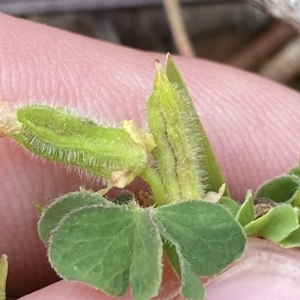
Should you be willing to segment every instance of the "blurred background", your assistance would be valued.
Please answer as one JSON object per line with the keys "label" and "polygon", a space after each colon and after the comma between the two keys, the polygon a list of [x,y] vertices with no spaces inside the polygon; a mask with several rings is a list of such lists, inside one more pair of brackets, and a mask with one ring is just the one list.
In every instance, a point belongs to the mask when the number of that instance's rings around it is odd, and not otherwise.
{"label": "blurred background", "polygon": [[199,57],[231,65],[257,73],[300,90],[300,43],[296,30],[279,20],[275,19],[254,3],[259,0],[200,0],[72,0],[0,0],[0,11],[12,15],[57,27],[73,32],[114,43],[144,50],[175,53],[185,56]]}

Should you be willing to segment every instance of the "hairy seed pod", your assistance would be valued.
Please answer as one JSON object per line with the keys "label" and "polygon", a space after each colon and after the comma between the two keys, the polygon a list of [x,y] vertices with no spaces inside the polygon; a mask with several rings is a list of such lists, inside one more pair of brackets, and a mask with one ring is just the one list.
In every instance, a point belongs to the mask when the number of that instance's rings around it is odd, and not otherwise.
{"label": "hairy seed pod", "polygon": [[157,70],[153,90],[147,104],[147,108],[149,127],[156,143],[157,147],[152,151],[153,155],[157,162],[158,171],[163,182],[169,203],[189,199],[199,199],[203,196],[204,190],[202,183],[202,176],[200,160],[201,139],[201,134],[197,127],[198,118],[193,105],[187,98],[184,91],[180,90],[177,86],[171,83],[159,63],[157,63]]}
{"label": "hairy seed pod", "polygon": [[112,181],[115,186],[120,187],[124,187],[138,175],[144,168],[147,164],[148,154],[148,149],[152,150],[155,144],[151,142],[152,136],[135,127],[132,121],[126,121],[123,128],[119,128],[107,127],[100,125],[89,119],[76,116],[65,109],[59,107],[55,108],[39,105],[29,105],[21,108],[17,110],[17,120],[22,126],[18,133],[13,133],[11,137],[36,156],[63,163],[75,166],[97,177],[101,177]]}

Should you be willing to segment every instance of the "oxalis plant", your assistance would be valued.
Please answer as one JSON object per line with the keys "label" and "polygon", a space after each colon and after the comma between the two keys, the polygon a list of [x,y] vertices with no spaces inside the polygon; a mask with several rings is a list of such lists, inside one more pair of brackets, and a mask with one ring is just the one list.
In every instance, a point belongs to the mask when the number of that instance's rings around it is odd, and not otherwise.
{"label": "oxalis plant", "polygon": [[[253,198],[249,190],[242,205],[232,199],[189,94],[186,86],[172,58],[168,54],[165,71],[157,61],[153,90],[146,104],[148,130],[139,128],[130,120],[123,121],[120,127],[108,127],[74,114],[65,108],[42,105],[28,105],[13,110],[6,102],[2,102],[0,108],[0,136],[9,136],[34,155],[73,166],[93,176],[103,178],[106,185],[101,191],[88,191],[83,188],[55,199],[49,206],[42,208],[38,228],[41,240],[47,245],[49,261],[57,273],[64,279],[82,282],[115,297],[124,296],[129,286],[134,300],[147,300],[159,294],[163,270],[163,251],[181,282],[180,293],[187,299],[204,299],[205,291],[199,277],[208,277],[219,273],[231,263],[243,255],[247,235],[264,237],[285,247],[299,246],[300,242],[300,170],[297,166],[283,176],[273,179],[262,186]],[[138,198],[123,189],[137,177],[141,177],[149,186],[140,192]],[[114,200],[104,196],[111,187],[121,188]]]}

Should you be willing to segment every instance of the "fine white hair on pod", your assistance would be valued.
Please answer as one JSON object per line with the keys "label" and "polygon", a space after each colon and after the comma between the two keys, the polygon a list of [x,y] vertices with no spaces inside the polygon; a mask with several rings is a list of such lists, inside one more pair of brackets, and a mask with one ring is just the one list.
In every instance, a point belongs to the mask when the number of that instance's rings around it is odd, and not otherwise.
{"label": "fine white hair on pod", "polygon": [[[114,126],[105,126],[85,117],[82,117],[78,114],[62,106],[52,106],[37,104],[29,104],[16,110],[14,118],[16,123],[21,124],[21,129],[9,136],[20,144],[33,155],[42,159],[46,159],[73,166],[76,169],[82,170],[81,174],[87,174],[92,177],[100,177],[106,180],[111,180],[114,174],[123,174],[119,178],[120,182],[115,182],[116,185],[128,184],[147,164],[148,160],[148,151],[146,143],[151,139],[151,135],[145,138],[146,133],[142,130],[137,128],[132,121],[127,121],[127,128]],[[8,114],[1,114],[2,117]]]}

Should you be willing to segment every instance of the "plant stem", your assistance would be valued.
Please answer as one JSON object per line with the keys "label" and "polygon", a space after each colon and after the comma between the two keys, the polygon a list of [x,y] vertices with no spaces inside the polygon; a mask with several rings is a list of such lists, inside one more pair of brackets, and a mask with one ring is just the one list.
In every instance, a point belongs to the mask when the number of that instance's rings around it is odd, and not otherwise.
{"label": "plant stem", "polygon": [[180,4],[178,0],[164,0],[163,2],[166,13],[171,29],[175,43],[180,54],[187,57],[195,57],[195,50],[194,50],[185,27]]}
{"label": "plant stem", "polygon": [[159,176],[156,172],[155,170],[148,166],[147,165],[140,175],[140,177],[146,181],[149,185],[152,191],[155,203],[156,206],[160,206],[166,204],[165,193],[164,187],[161,180]]}

